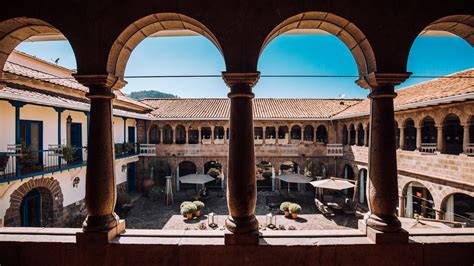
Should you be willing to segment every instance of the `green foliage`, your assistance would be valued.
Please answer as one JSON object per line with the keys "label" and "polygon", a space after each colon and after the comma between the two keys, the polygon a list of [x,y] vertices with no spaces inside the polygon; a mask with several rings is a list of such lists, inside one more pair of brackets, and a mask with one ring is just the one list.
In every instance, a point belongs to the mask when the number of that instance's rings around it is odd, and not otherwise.
{"label": "green foliage", "polygon": [[162,187],[157,184],[156,183],[148,192],[148,197],[153,201],[157,201],[164,195],[164,191],[163,187]]}
{"label": "green foliage", "polygon": [[74,160],[75,150],[76,149],[71,146],[64,146],[62,149],[62,159],[64,159],[68,163],[73,161]]}
{"label": "green foliage", "polygon": [[306,167],[305,171],[305,175],[312,177],[315,177],[320,176],[324,177],[324,167],[322,163],[318,162],[310,162]]}
{"label": "green foliage", "polygon": [[291,203],[293,204],[290,204],[288,208],[290,213],[294,213],[298,214],[301,213],[302,209],[300,205],[295,203]]}
{"label": "green foliage", "polygon": [[180,212],[182,215],[193,214],[196,212],[197,208],[195,204],[193,203],[189,203],[184,205],[180,208]]}
{"label": "green foliage", "polygon": [[135,147],[133,143],[123,143],[125,144],[121,144],[123,145],[123,149],[125,152],[129,152],[133,150]]}
{"label": "green foliage", "polygon": [[32,151],[30,146],[25,144],[27,143],[23,141],[21,143],[21,166],[26,167],[30,167],[34,165],[37,161],[38,158],[36,153],[33,151]]}
{"label": "green foliage", "polygon": [[134,99],[140,100],[148,98],[178,98],[178,96],[171,94],[158,91],[154,90],[142,90],[144,91],[139,91],[131,92],[128,96]]}
{"label": "green foliage", "polygon": [[195,202],[191,202],[196,205],[197,209],[198,210],[202,210],[205,206],[205,204],[201,201],[193,201]]}
{"label": "green foliage", "polygon": [[121,155],[123,152],[123,145],[121,144],[116,144],[114,145],[115,155]]}
{"label": "green foliage", "polygon": [[144,173],[144,177],[145,179],[149,179],[151,175],[151,171],[153,170],[153,177],[155,182],[156,182],[160,179],[166,178],[164,177],[167,176],[171,175],[171,167],[169,163],[167,161],[155,159],[151,159],[146,165],[146,167]]}
{"label": "green foliage", "polygon": [[289,202],[282,202],[280,206],[280,209],[282,212],[289,211],[289,207],[291,203]]}

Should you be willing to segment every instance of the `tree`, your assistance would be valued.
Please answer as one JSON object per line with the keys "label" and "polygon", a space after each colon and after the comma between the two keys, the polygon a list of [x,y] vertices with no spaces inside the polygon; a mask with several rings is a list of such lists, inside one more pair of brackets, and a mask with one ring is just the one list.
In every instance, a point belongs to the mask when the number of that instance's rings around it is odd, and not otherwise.
{"label": "tree", "polygon": [[142,90],[144,91],[139,91],[131,92],[128,96],[134,99],[141,100],[148,98],[178,98],[178,96],[176,95],[171,94],[158,91],[154,90]]}

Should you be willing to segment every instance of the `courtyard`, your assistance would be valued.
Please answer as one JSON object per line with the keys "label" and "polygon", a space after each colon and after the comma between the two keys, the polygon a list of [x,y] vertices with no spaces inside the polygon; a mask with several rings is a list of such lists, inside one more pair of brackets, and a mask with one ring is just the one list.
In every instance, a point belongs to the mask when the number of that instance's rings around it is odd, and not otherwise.
{"label": "courtyard", "polygon": [[[133,201],[133,206],[130,211],[126,216],[120,218],[126,218],[127,228],[132,229],[153,229],[176,230],[191,230],[208,229],[208,213],[214,213],[217,217],[218,230],[223,230],[225,221],[228,215],[227,202],[225,197],[220,197],[216,194],[211,194],[204,202],[206,205],[201,216],[193,219],[187,219],[180,214],[180,203],[188,198],[182,193],[178,193],[174,198],[173,204],[168,206],[164,205],[164,198],[154,201],[147,197],[140,196]],[[354,214],[338,213],[331,217],[327,217],[320,213],[314,204],[313,198],[309,195],[300,195],[291,200],[301,205],[302,211],[298,218],[294,219],[284,217],[277,207],[271,210],[268,203],[269,199],[273,199],[278,198],[278,193],[263,192],[259,192],[257,196],[257,201],[255,213],[261,228],[266,224],[266,217],[269,212],[276,216],[276,229],[281,230],[324,230],[357,229],[357,219]]]}

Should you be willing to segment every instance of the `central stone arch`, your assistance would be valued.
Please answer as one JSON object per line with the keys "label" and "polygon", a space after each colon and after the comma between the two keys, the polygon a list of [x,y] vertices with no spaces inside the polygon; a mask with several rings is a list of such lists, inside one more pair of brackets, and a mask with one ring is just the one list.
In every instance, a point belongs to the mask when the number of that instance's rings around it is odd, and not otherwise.
{"label": "central stone arch", "polygon": [[334,35],[338,38],[347,46],[354,57],[358,68],[359,78],[362,78],[366,75],[377,70],[375,56],[372,48],[367,38],[357,26],[349,21],[343,18],[333,14],[324,12],[313,12],[305,12],[291,17],[285,20],[272,30],[265,40],[260,50],[260,55],[271,41],[280,35],[293,31],[302,31],[302,32],[310,30],[322,31]]}
{"label": "central stone arch", "polygon": [[20,210],[23,199],[28,193],[34,189],[39,189],[41,194],[48,192],[51,194],[52,200],[52,206],[47,206],[52,208],[52,222],[47,224],[48,226],[57,227],[63,226],[64,222],[63,211],[63,195],[58,181],[52,177],[50,178],[43,178],[33,179],[23,184],[19,187],[11,194],[10,199],[10,207],[6,211],[5,215],[5,219],[4,226],[21,226],[21,217]]}

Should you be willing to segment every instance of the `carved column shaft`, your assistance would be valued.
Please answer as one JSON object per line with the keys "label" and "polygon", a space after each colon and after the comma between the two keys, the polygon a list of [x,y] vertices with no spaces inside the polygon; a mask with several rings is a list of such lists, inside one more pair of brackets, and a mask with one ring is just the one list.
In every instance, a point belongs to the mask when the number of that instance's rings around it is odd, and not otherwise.
{"label": "carved column shaft", "polygon": [[416,150],[420,151],[421,150],[422,142],[422,128],[423,127],[419,126],[414,127],[416,128]]}
{"label": "carved column shaft", "polygon": [[401,126],[400,128],[399,143],[399,148],[402,150],[406,149],[405,148],[405,128]]}
{"label": "carved column shaft", "polygon": [[118,217],[114,212],[116,197],[116,190],[114,165],[115,161],[114,150],[113,117],[113,108],[112,101],[115,97],[113,90],[116,86],[123,86],[124,84],[111,75],[95,75],[93,76],[76,76],[77,80],[89,88],[89,93],[85,94],[90,100],[90,127],[88,143],[88,153],[86,177],[86,190],[85,199],[88,215],[83,225],[83,230],[87,232],[93,232],[106,231],[115,228],[118,224]]}
{"label": "carved column shaft", "polygon": [[444,148],[443,143],[443,127],[444,126],[440,125],[438,126],[437,127],[437,151],[439,152],[443,152]]}
{"label": "carved column shaft", "polygon": [[260,73],[223,73],[223,78],[232,91],[227,95],[230,99],[230,133],[228,163],[227,188],[227,196],[230,215],[225,224],[228,230],[236,234],[254,234],[258,232],[258,222],[255,217],[254,213],[256,205],[256,188],[255,165],[254,142],[253,111],[253,104],[252,99],[254,96],[251,89],[258,79]]}
{"label": "carved column shaft", "polygon": [[396,210],[398,202],[398,193],[397,162],[395,144],[395,133],[394,106],[393,99],[397,96],[394,91],[394,87],[408,78],[409,74],[395,74],[373,73],[367,77],[372,92],[369,94],[370,102],[370,132],[369,163],[369,203],[370,215],[367,221],[367,225],[372,228],[384,232],[397,232],[401,230],[401,224],[396,215]]}

